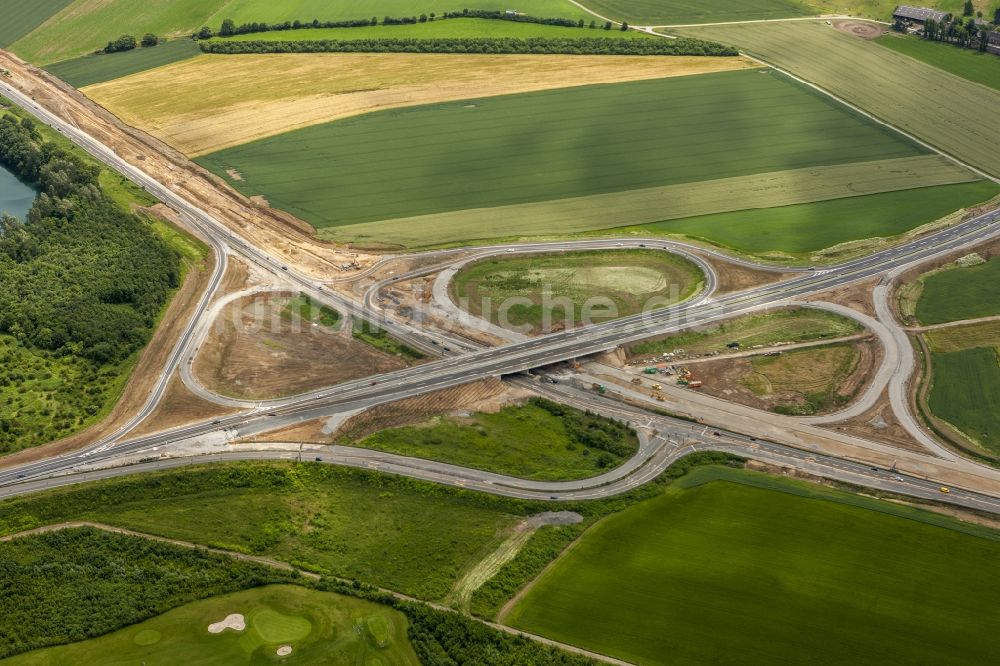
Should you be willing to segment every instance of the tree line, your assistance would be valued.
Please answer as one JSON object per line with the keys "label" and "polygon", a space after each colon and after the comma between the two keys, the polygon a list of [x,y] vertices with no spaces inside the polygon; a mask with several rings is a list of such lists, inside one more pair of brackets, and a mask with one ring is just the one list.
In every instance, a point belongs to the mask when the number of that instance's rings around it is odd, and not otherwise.
{"label": "tree line", "polygon": [[201,42],[202,52],[218,54],[354,52],[462,53],[596,55],[678,55],[701,56],[737,56],[739,51],[735,48],[691,38],[679,38],[674,40],[644,39],[629,40],[606,38],[486,38],[384,39],[289,41],[215,41]]}
{"label": "tree line", "polygon": [[134,35],[123,35],[114,40],[108,42],[106,46],[97,53],[103,53],[108,54],[128,51],[136,49],[140,45],[145,48],[156,46],[161,43],[160,38],[152,33],[147,33],[138,41]]}
{"label": "tree line", "polygon": [[104,195],[99,183],[100,168],[40,136],[32,120],[8,114],[0,118],[0,163],[41,190],[24,222],[5,215],[0,223],[0,333],[10,334],[25,346],[64,356],[77,356],[102,364],[120,362],[145,345],[150,336],[158,314],[180,281],[180,259],[139,217],[127,212]]}
{"label": "tree line", "polygon": [[[197,39],[210,39],[216,36],[222,37],[276,31],[330,28],[366,27],[379,25],[379,17],[373,17],[350,20],[322,21],[315,19],[308,21],[297,20],[271,24],[264,22],[248,22],[238,25],[231,19],[225,19],[217,32],[206,25],[192,36]],[[565,18],[541,18],[510,11],[464,9],[460,11],[446,12],[439,16],[435,12],[403,17],[384,16],[381,21],[382,25],[416,24],[455,18],[473,18],[489,20],[503,20],[516,22],[584,28],[586,24],[583,19],[576,20]],[[603,29],[609,30],[613,27],[609,21],[604,23]],[[589,28],[598,28],[596,21],[590,20]],[[627,24],[623,24],[621,30],[628,30]]]}

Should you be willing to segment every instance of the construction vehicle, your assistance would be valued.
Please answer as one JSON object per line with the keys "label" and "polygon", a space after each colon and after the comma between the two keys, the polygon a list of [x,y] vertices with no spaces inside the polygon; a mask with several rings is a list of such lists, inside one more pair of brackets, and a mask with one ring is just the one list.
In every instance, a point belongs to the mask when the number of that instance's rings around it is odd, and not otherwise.
{"label": "construction vehicle", "polygon": [[689,384],[688,380],[682,377],[678,378],[676,384],[682,386],[686,386]]}
{"label": "construction vehicle", "polygon": [[662,402],[666,401],[665,400],[664,396],[661,394],[657,394],[655,397],[657,401]]}
{"label": "construction vehicle", "polygon": [[642,382],[641,378],[637,377],[636,377],[631,380],[631,383],[636,384],[641,384]]}
{"label": "construction vehicle", "polygon": [[606,394],[607,390],[606,386],[602,384],[594,383],[592,386],[593,390],[597,391],[600,394]]}
{"label": "construction vehicle", "polygon": [[662,386],[659,384],[654,384],[653,383],[652,388],[654,391],[658,391],[662,390]]}
{"label": "construction vehicle", "polygon": [[688,385],[688,388],[696,389],[702,387],[703,383],[699,380],[695,380],[693,381],[689,381],[687,385]]}
{"label": "construction vehicle", "polygon": [[653,367],[648,367],[643,370],[643,374],[654,375],[657,373],[657,368]]}
{"label": "construction vehicle", "polygon": [[944,494],[950,493],[950,489],[948,487],[942,486],[939,489],[941,493],[946,493]]}

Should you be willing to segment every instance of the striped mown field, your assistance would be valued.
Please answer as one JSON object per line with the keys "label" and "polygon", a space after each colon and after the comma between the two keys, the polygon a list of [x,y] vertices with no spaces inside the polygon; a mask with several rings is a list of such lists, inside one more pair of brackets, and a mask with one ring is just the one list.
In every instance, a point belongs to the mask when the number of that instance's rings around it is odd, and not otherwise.
{"label": "striped mown field", "polygon": [[[416,248],[463,240],[484,240],[501,236],[512,237],[536,235],[541,228],[550,234],[574,234],[644,224],[646,233],[665,231],[709,238],[721,233],[729,239],[724,243],[736,249],[756,251],[783,249],[794,251],[818,250],[853,238],[868,210],[881,208],[876,196],[861,204],[862,210],[846,216],[838,225],[826,224],[804,231],[802,239],[794,228],[770,229],[779,225],[785,211],[765,213],[775,219],[756,226],[750,239],[738,239],[741,225],[737,219],[727,222],[683,219],[750,209],[768,209],[898,191],[892,202],[897,209],[907,206],[904,199],[923,200],[920,213],[929,210],[943,215],[958,207],[978,202],[999,189],[977,180],[975,174],[938,155],[921,156],[798,169],[525,204],[479,208],[321,229],[320,236],[332,240],[358,242],[385,241]],[[896,218],[902,225],[875,229],[875,235],[894,235],[931,220],[919,215]],[[967,182],[969,187],[955,188],[960,204],[942,186]],[[673,228],[664,220],[679,220]],[[924,187],[927,191],[899,192]],[[797,211],[799,220],[809,214]],[[935,204],[946,203],[941,210]]]}
{"label": "striped mown field", "polygon": [[298,130],[201,157],[198,161],[248,195],[264,195],[272,205],[289,211],[320,228],[469,209],[529,203],[797,169],[918,156],[929,152],[887,129],[851,113],[828,98],[770,70],[749,70],[696,76],[581,87],[391,110]]}
{"label": "striped mown field", "polygon": [[676,33],[737,46],[830,92],[890,123],[996,177],[1000,177],[1000,108],[1000,91],[992,90],[915,59],[868,41],[845,34],[822,22],[794,22],[684,28]]}

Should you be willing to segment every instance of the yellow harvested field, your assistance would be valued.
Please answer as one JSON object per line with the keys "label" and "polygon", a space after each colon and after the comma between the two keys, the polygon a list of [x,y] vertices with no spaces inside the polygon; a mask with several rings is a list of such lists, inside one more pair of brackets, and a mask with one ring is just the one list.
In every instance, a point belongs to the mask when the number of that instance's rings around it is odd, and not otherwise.
{"label": "yellow harvested field", "polygon": [[749,68],[757,65],[743,58],[672,56],[591,56],[436,54],[321,54],[206,55],[82,89],[88,96],[130,124],[144,130],[193,157],[287,131],[381,109],[583,85],[681,76]]}
{"label": "yellow harvested field", "polygon": [[464,210],[321,229],[320,238],[341,242],[391,242],[412,248],[430,246],[460,239],[467,241],[495,238],[501,229],[504,237],[530,236],[545,228],[555,234],[571,234],[753,208],[767,208],[922,187],[974,181],[978,176],[938,154],[782,171],[533,203]]}

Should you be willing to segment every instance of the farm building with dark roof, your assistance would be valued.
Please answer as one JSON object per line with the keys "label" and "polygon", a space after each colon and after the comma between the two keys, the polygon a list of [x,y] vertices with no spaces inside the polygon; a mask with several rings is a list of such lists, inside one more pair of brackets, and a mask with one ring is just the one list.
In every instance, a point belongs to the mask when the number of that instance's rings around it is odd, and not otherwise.
{"label": "farm building with dark roof", "polygon": [[894,19],[922,25],[929,20],[940,22],[944,21],[949,13],[933,9],[901,5],[896,8],[893,14]]}

